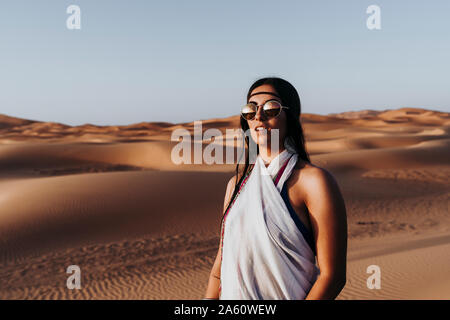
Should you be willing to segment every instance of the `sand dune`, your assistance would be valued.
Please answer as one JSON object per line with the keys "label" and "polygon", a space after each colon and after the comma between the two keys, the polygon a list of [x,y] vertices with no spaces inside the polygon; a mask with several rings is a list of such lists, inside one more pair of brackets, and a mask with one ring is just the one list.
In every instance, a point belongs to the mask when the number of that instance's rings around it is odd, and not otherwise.
{"label": "sand dune", "polygon": [[[447,228],[447,231],[425,236],[387,236],[380,239],[372,239],[364,241],[352,242],[350,248],[348,272],[350,276],[346,286],[338,298],[343,299],[450,299],[450,271],[448,267],[450,263],[450,233]],[[368,289],[366,282],[371,273],[367,273],[367,268],[370,264],[380,266],[381,274],[381,289]]]}
{"label": "sand dune", "polygon": [[[173,164],[170,153],[178,141],[171,141],[171,133],[178,128],[194,133],[194,123],[140,123],[123,126],[97,126],[90,124],[74,127],[57,123],[33,121],[0,114],[0,299],[202,299],[219,241],[218,234],[225,187],[235,168],[233,164]],[[312,162],[330,171],[337,178],[346,202],[349,229],[348,282],[338,299],[448,299],[450,295],[449,253],[450,245],[449,181],[450,171],[450,114],[423,109],[403,108],[383,111],[365,110],[326,115],[303,114],[302,119],[308,148]],[[239,116],[226,118],[202,120],[202,129],[217,128],[222,132],[239,126]],[[369,290],[366,285],[366,267],[372,264],[380,265],[382,273],[382,290]],[[66,267],[73,264],[79,265],[82,271],[82,290],[66,289]]]}

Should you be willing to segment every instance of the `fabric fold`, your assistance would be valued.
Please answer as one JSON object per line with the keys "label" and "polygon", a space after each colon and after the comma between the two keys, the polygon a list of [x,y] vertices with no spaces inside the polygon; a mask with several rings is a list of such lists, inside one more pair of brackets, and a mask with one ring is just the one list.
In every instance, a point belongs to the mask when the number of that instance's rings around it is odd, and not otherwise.
{"label": "fabric fold", "polygon": [[[297,162],[298,154],[290,149],[285,149],[266,167],[262,159],[258,156],[252,171],[236,200],[228,212],[223,227],[220,299],[224,300],[235,299],[239,300],[290,299],[304,299],[315,281],[320,271],[316,266],[315,255],[292,219],[287,207],[280,194],[283,184],[289,177]],[[279,177],[276,186],[274,182],[279,170],[285,165],[283,173]]]}

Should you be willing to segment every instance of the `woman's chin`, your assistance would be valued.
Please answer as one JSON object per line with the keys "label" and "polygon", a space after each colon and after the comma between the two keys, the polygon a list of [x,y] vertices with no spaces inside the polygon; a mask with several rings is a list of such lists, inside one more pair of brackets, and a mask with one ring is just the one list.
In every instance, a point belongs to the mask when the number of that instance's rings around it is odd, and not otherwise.
{"label": "woman's chin", "polygon": [[271,140],[270,135],[260,134],[258,134],[257,132],[255,136],[252,136],[253,141],[256,141],[256,143],[259,147],[266,148],[270,147],[271,144],[270,143]]}
{"label": "woman's chin", "polygon": [[268,139],[265,137],[259,136],[257,142],[258,140],[258,145],[259,147],[263,147],[265,148],[270,145],[270,139]]}

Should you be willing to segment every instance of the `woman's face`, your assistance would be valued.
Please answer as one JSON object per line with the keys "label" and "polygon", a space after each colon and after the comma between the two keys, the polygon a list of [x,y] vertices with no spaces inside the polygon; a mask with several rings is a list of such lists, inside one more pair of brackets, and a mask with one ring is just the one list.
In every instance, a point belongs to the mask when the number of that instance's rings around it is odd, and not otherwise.
{"label": "woman's face", "polygon": [[[268,119],[262,111],[262,107],[265,102],[269,100],[277,100],[282,104],[281,99],[274,95],[270,94],[270,92],[277,93],[271,85],[264,84],[256,88],[251,92],[251,96],[248,103],[255,103],[259,106],[256,114],[254,120],[247,120],[250,130],[251,137],[260,147],[271,148],[271,130],[275,129],[279,129],[279,147],[284,148],[284,141],[287,130],[287,122],[285,110],[283,108],[281,112],[277,117]],[[261,126],[267,129],[257,132],[256,128]],[[260,92],[268,92],[266,93],[254,95],[254,94]]]}

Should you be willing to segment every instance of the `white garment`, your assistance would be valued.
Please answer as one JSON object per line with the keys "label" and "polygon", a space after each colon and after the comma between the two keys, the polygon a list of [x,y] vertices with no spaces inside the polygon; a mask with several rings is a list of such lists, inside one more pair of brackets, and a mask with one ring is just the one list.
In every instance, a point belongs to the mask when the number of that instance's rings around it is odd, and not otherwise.
{"label": "white garment", "polygon": [[[262,159],[258,156],[253,169],[247,181],[227,215],[224,228],[221,269],[221,286],[220,299],[224,300],[273,299],[285,299],[289,300],[304,299],[315,281],[320,272],[315,263],[315,255],[290,215],[285,203],[280,193],[284,183],[290,175],[297,161],[298,154],[285,148],[266,168]],[[276,187],[273,179],[290,156],[292,155]]]}

